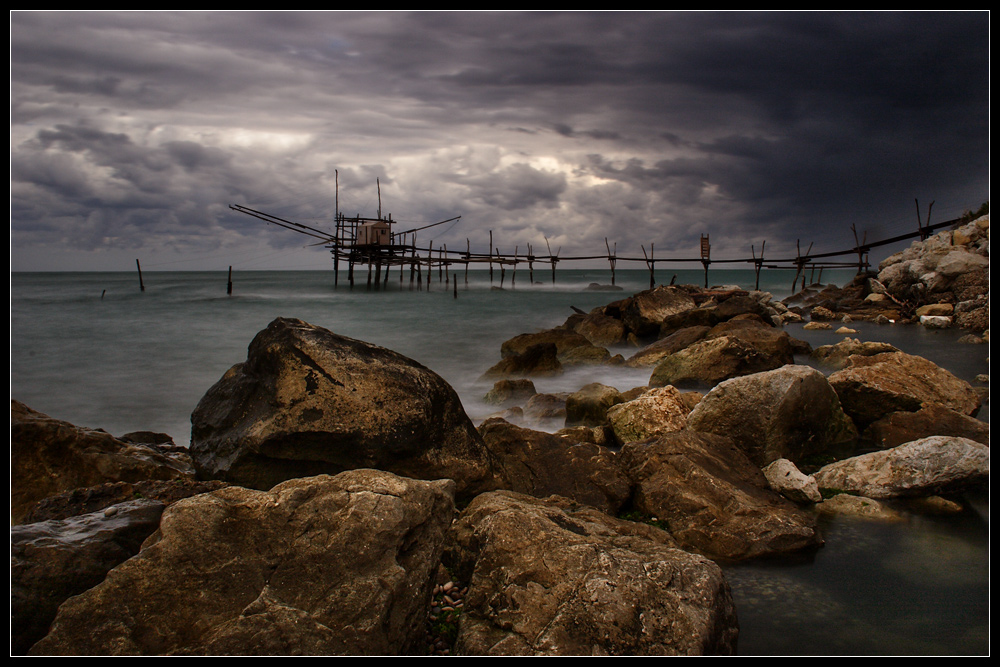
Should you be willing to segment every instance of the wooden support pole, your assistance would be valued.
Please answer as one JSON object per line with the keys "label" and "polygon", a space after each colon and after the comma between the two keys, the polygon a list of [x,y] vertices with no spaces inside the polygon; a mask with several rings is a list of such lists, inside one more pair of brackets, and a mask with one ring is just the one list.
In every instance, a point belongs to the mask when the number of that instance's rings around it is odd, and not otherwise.
{"label": "wooden support pole", "polygon": [[232,295],[232,267],[230,264],[228,271],[227,291],[227,295]]}
{"label": "wooden support pole", "polygon": [[432,279],[433,257],[433,252],[432,248],[433,244],[433,241],[430,241],[428,248],[428,269],[426,278],[427,286],[427,290],[430,291],[431,279]]}
{"label": "wooden support pole", "polygon": [[453,275],[453,298],[457,300],[457,292],[458,294],[457,285],[457,277]]}
{"label": "wooden support pole", "polygon": [[489,253],[490,260],[489,261],[490,282],[492,286],[493,280],[493,265],[492,261],[493,251],[493,234],[491,229],[489,233],[490,238]]}
{"label": "wooden support pole", "polygon": [[467,287],[468,283],[468,272],[471,255],[470,248],[470,243],[467,237],[467,248],[465,265],[464,270],[464,283]]}
{"label": "wooden support pole", "polygon": [[139,280],[140,288],[140,292],[144,292],[145,289],[142,277],[140,264],[138,259],[136,259],[136,262]]}
{"label": "wooden support pole", "polygon": [[608,258],[610,266],[611,272],[611,285],[614,287],[615,283],[616,245],[615,246],[615,253],[613,253],[609,244],[607,237],[605,237],[605,241],[608,252]]}
{"label": "wooden support pole", "polygon": [[514,289],[516,280],[516,273],[518,250],[518,246],[515,246],[514,261],[512,271],[512,279],[511,288]]}

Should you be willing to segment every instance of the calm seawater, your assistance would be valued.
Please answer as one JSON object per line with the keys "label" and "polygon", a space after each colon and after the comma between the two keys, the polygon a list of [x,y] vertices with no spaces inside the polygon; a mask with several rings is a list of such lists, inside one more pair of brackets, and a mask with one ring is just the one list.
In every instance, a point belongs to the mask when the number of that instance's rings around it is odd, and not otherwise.
{"label": "calm seawater", "polygon": [[[276,317],[292,317],[397,351],[436,371],[458,390],[468,414],[477,422],[495,410],[481,400],[492,384],[478,378],[500,358],[500,343],[517,334],[558,326],[577,308],[586,311],[650,286],[648,271],[617,270],[618,292],[586,290],[590,283],[610,284],[609,270],[559,270],[554,285],[548,267],[536,268],[531,282],[527,269],[507,270],[502,291],[498,268],[492,283],[487,271],[456,272],[458,294],[433,271],[429,289],[411,289],[408,273],[392,273],[384,290],[368,291],[363,273],[350,290],[344,272],[335,290],[332,272],[235,272],[232,296],[226,294],[227,275],[216,272],[145,272],[142,292],[136,273],[16,273],[11,275],[11,397],[53,417],[118,435],[137,430],[165,431],[180,445],[190,442],[190,415],[200,398],[233,364],[244,361],[251,338]],[[909,517],[905,523],[886,525],[840,518],[825,525],[827,545],[806,561],[726,567],[740,616],[740,654],[983,654],[989,651],[988,497],[972,499],[971,509],[957,518]],[[859,339],[887,341],[910,353],[925,356],[974,384],[977,373],[988,373],[988,346],[955,344],[960,332],[854,323]],[[535,383],[540,392],[571,391],[595,380],[624,389],[647,384],[649,371],[589,367]],[[755,287],[752,270],[712,270],[709,284]],[[791,272],[764,271],[760,286],[780,299],[791,293]],[[656,271],[656,282],[704,284],[703,270]],[[793,324],[787,331],[817,346],[841,339],[831,332],[808,332]],[[825,272],[824,282],[846,283],[852,272]],[[988,421],[988,404],[979,417]]]}

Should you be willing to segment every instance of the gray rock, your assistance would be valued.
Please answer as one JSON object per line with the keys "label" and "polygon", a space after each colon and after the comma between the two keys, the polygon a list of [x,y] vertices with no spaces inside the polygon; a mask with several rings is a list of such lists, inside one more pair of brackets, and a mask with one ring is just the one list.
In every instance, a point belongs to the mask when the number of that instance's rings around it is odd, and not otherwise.
{"label": "gray rock", "polygon": [[886,498],[933,495],[954,493],[982,485],[989,479],[989,447],[964,438],[945,436],[932,436],[890,449],[854,457],[825,466],[814,475],[820,488],[846,491],[872,498]]}
{"label": "gray rock", "polygon": [[787,459],[777,459],[764,468],[763,472],[771,488],[790,500],[797,503],[815,503],[823,501],[814,477],[806,475],[799,471],[795,464]]}

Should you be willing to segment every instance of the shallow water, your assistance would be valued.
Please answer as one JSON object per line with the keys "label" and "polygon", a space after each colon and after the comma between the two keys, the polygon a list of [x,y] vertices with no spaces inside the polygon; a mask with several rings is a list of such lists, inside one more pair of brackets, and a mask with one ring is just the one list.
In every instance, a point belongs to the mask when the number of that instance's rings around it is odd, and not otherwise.
{"label": "shallow water", "polygon": [[[500,358],[500,343],[516,335],[561,324],[577,308],[585,311],[649,287],[649,273],[636,270],[616,272],[620,292],[586,290],[589,283],[611,283],[608,270],[559,270],[554,286],[549,269],[542,267],[530,282],[527,270],[506,273],[503,290],[493,289],[487,272],[457,273],[458,289],[434,275],[429,290],[410,290],[409,275],[392,274],[384,290],[366,290],[363,278],[350,290],[342,273],[339,289],[334,289],[332,272],[251,272],[234,274],[233,296],[227,296],[225,273],[144,273],[144,293],[134,273],[20,273],[11,275],[11,395],[34,409],[81,426],[100,427],[118,436],[137,429],[165,432],[181,445],[190,442],[190,415],[202,395],[234,364],[244,361],[251,338],[277,316],[292,317],[401,352],[439,373],[458,390],[467,412],[477,422],[495,410],[481,399],[493,383],[478,378]],[[945,519],[910,516],[903,526],[839,519],[825,526],[827,544],[806,563],[756,564],[728,568],[741,623],[741,654],[976,654],[988,651],[988,500],[981,500],[976,511]],[[988,346],[955,344],[961,331],[928,331],[916,326],[880,326],[861,322],[851,324],[862,340],[883,340],[913,354],[925,356],[970,382],[988,370]],[[624,389],[647,384],[649,371],[618,368],[585,368],[534,383],[540,392],[571,391],[595,380]],[[765,270],[760,287],[780,298],[789,295],[790,272]],[[752,270],[711,271],[710,283],[754,287]],[[788,332],[817,346],[842,339],[831,331],[810,332],[790,324]],[[657,282],[704,283],[703,271],[656,272]],[[825,280],[844,284],[852,272],[826,273]],[[988,422],[988,403],[979,417]],[[492,286],[501,284],[498,269]]]}

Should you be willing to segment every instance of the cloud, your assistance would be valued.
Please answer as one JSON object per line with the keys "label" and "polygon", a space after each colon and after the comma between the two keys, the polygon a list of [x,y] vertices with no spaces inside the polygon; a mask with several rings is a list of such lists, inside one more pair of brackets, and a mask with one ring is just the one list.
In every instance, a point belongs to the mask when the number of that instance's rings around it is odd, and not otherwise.
{"label": "cloud", "polygon": [[564,237],[566,253],[592,254],[603,249],[605,237],[637,254],[641,243],[695,253],[699,234],[712,233],[714,251],[744,254],[753,240],[791,249],[799,237],[827,250],[851,245],[849,224],[893,233],[912,226],[913,199],[936,200],[937,216],[957,215],[989,198],[989,14],[982,12],[40,12],[11,12],[11,250],[30,248],[62,253],[107,251],[211,258],[215,248],[265,253],[300,246],[303,240],[230,211],[234,202],[311,224],[328,223],[338,200],[342,210],[372,216],[379,207],[375,179],[381,183],[383,204],[399,220],[428,223],[462,214],[461,224],[420,235],[436,242],[486,244],[490,230],[510,246]]}

